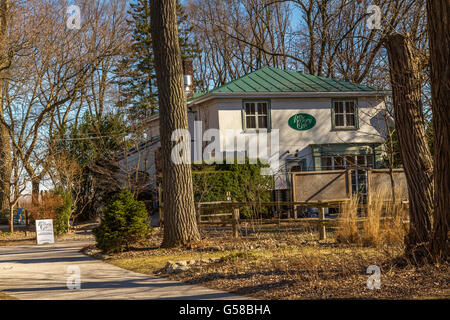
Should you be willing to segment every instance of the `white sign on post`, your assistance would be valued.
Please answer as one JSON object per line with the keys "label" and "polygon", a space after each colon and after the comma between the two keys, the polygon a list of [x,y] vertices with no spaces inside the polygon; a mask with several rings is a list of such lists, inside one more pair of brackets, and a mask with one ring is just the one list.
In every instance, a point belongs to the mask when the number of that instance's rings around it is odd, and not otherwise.
{"label": "white sign on post", "polygon": [[44,220],[36,220],[36,231],[37,243],[38,245],[47,243],[52,244],[54,243],[54,239],[53,220],[51,219],[46,219]]}

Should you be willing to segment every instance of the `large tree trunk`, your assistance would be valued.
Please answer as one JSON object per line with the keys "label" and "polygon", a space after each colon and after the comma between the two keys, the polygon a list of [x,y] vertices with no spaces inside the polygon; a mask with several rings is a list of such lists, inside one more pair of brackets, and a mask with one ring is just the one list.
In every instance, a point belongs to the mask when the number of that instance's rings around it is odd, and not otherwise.
{"label": "large tree trunk", "polygon": [[[10,138],[9,131],[2,121],[0,121],[0,212],[9,212],[10,194],[11,164],[11,159]],[[7,51],[7,30],[8,26],[7,21],[9,5],[9,0],[1,0],[0,5],[0,100],[0,117],[3,119],[4,110],[3,105],[4,92],[3,91],[5,81],[7,81],[5,73],[7,69],[8,62]],[[11,220],[10,225],[10,231],[13,232],[13,224]]]}
{"label": "large tree trunk", "polygon": [[[10,182],[12,169],[11,166],[11,159],[10,138],[9,131],[0,121],[0,212],[9,212],[10,196]],[[0,112],[3,113],[2,101],[0,101]],[[0,90],[0,96],[2,93],[0,88]]]}
{"label": "large tree trunk", "polygon": [[428,29],[430,45],[432,102],[434,137],[434,170],[435,192],[434,224],[431,251],[435,261],[443,261],[447,260],[449,256],[448,237],[448,230],[450,221],[450,108],[449,104],[450,98],[450,67],[449,63],[450,51],[450,3],[446,0],[427,0]]}
{"label": "large tree trunk", "polygon": [[34,178],[32,178],[32,207],[37,206],[39,205],[39,201],[40,183],[40,179]]}
{"label": "large tree trunk", "polygon": [[401,157],[404,168],[408,186],[410,222],[410,229],[406,239],[407,256],[414,258],[418,262],[427,255],[428,243],[430,239],[431,227],[430,221],[433,210],[434,187],[433,182],[433,168],[432,159],[425,138],[424,121],[422,109],[421,94],[422,82],[419,67],[419,62],[414,53],[411,41],[403,35],[396,34],[386,37],[385,44],[388,54],[393,98],[395,122],[398,135]]}
{"label": "large tree trunk", "polygon": [[170,247],[188,243],[200,239],[197,226],[192,183],[192,176],[190,164],[175,164],[171,159],[171,154],[174,144],[171,140],[172,132],[177,129],[188,129],[187,109],[180,51],[178,37],[176,8],[177,4],[176,0],[151,0],[151,23],[153,46],[157,79],[159,100],[161,148],[161,153],[163,168],[163,175],[162,182],[164,193],[164,232],[163,247]]}

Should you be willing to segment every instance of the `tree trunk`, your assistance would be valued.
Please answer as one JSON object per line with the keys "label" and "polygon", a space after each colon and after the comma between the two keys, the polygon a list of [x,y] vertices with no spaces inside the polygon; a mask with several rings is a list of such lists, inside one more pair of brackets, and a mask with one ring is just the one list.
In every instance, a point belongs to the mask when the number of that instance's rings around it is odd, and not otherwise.
{"label": "tree trunk", "polygon": [[[11,157],[10,138],[9,131],[2,121],[0,121],[0,212],[9,212],[10,193],[11,167]],[[9,5],[9,0],[1,0],[0,7],[0,87],[0,116],[3,120],[4,111],[3,104],[4,93],[3,90],[5,81],[7,81],[5,73],[8,63],[7,52],[8,51],[7,44],[7,29],[8,27],[7,20]]]}
{"label": "tree trunk", "polygon": [[449,104],[450,96],[450,66],[448,60],[450,56],[450,5],[448,0],[427,0],[428,31],[430,44],[431,76],[432,105],[434,136],[434,170],[435,192],[434,226],[431,246],[431,250],[434,260],[438,262],[447,260],[449,256],[448,236],[448,232],[450,221],[450,108]]}
{"label": "tree trunk", "polygon": [[38,206],[39,204],[39,199],[40,185],[40,181],[41,180],[34,178],[32,180],[32,206]]}
{"label": "tree trunk", "polygon": [[431,225],[430,221],[433,210],[434,187],[433,182],[433,167],[432,160],[425,137],[424,120],[422,111],[421,92],[422,83],[419,68],[419,62],[414,53],[411,41],[402,34],[389,35],[385,40],[385,45],[388,53],[394,109],[394,115],[399,142],[401,157],[408,185],[410,224],[410,230],[405,240],[407,256],[419,262],[428,254],[427,246],[430,239]]}
{"label": "tree trunk", "polygon": [[9,211],[9,215],[10,219],[9,224],[10,222],[10,231],[11,233],[14,232],[14,210],[13,206],[10,206]]}
{"label": "tree trunk", "polygon": [[[393,176],[394,162],[394,149],[392,135],[393,134],[389,128],[388,132],[389,140],[389,172],[391,188],[391,196],[392,202],[395,206],[396,202],[395,183],[394,174]],[[387,126],[387,120],[385,123],[386,123]]]}
{"label": "tree trunk", "polygon": [[[0,122],[0,211],[7,212],[9,211],[10,195],[10,182],[12,169],[11,166],[11,158],[10,137],[8,129]],[[2,106],[0,107],[0,112],[4,112]],[[0,101],[0,105],[3,103]],[[0,93],[1,95],[1,88]]]}
{"label": "tree trunk", "polygon": [[174,144],[171,140],[172,132],[177,129],[188,129],[186,101],[177,27],[176,0],[151,0],[151,23],[153,46],[157,79],[159,100],[161,147],[161,154],[163,167],[162,188],[164,192],[164,232],[163,247],[172,247],[200,239],[196,221],[196,216],[193,193],[191,168],[190,164],[175,164],[171,159],[171,154]]}

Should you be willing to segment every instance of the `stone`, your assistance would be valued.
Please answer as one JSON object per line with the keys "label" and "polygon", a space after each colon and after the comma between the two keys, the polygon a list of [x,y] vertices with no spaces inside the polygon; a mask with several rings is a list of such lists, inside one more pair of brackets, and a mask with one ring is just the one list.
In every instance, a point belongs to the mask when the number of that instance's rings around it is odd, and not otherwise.
{"label": "stone", "polygon": [[182,261],[178,261],[174,264],[176,264],[180,266],[187,266],[188,262],[185,260],[180,260]]}
{"label": "stone", "polygon": [[171,274],[175,274],[184,272],[188,270],[190,268],[187,266],[178,266],[177,264],[173,264],[167,269],[166,273]]}
{"label": "stone", "polygon": [[189,268],[188,266],[181,266],[179,267],[174,270],[176,274],[177,273],[181,273],[186,271],[190,269]]}

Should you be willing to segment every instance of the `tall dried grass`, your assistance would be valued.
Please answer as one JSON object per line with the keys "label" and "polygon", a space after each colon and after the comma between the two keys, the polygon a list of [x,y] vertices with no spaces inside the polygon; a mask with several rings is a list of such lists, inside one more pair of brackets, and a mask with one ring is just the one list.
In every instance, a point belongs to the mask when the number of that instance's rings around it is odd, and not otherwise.
{"label": "tall dried grass", "polygon": [[394,203],[391,198],[391,192],[389,188],[380,188],[373,193],[371,197],[369,197],[366,209],[362,211],[361,216],[362,220],[360,225],[358,225],[358,198],[354,196],[342,206],[340,218],[338,221],[338,228],[336,234],[338,243],[352,243],[364,246],[403,245],[405,236],[407,232],[407,226],[404,222],[407,217],[407,209],[398,201]]}
{"label": "tall dried grass", "polygon": [[356,243],[358,240],[358,236],[357,215],[358,209],[359,197],[353,195],[350,200],[345,202],[344,203],[341,208],[341,213],[339,217],[338,227],[336,233],[336,238],[338,242],[343,243]]}

